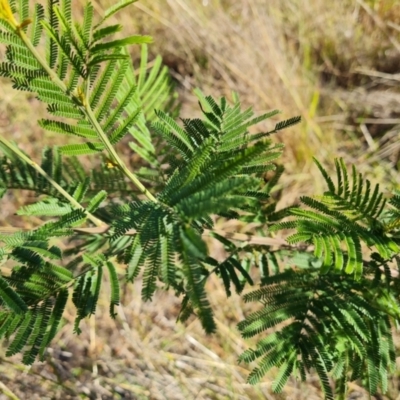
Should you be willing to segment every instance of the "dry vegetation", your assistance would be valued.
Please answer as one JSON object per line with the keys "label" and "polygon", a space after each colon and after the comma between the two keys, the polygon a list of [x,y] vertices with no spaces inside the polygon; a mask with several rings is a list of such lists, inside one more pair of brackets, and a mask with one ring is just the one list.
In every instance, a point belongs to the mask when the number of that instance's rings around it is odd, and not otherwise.
{"label": "dry vegetation", "polygon": [[[243,104],[261,112],[275,108],[282,110],[282,119],[301,114],[303,122],[277,138],[287,144],[284,159],[287,173],[282,182],[283,190],[282,204],[292,204],[301,194],[321,192],[322,184],[312,163],[313,155],[329,166],[335,156],[343,156],[347,163],[354,163],[371,178],[391,186],[396,183],[400,161],[400,92],[397,88],[400,78],[400,3],[396,0],[344,0],[340,1],[300,0],[143,0],[116,16],[127,32],[152,34],[156,40],[151,52],[162,54],[176,84],[183,104],[182,113],[185,118],[199,113],[192,89],[199,86],[206,94],[230,96],[232,89],[239,93]],[[18,358],[0,365],[0,399],[69,399],[81,398],[102,399],[321,399],[321,393],[312,377],[305,385],[292,380],[281,396],[271,394],[269,382],[274,378],[274,371],[266,377],[263,384],[253,388],[245,383],[248,366],[237,366],[236,357],[247,347],[234,327],[243,317],[243,305],[237,296],[227,301],[218,282],[210,282],[210,294],[221,330],[213,337],[206,337],[195,320],[185,326],[174,324],[179,308],[177,300],[162,292],[151,303],[142,304],[138,283],[126,286],[123,303],[116,322],[108,317],[106,291],[96,317],[86,322],[79,337],[72,334],[73,314],[66,316],[66,322],[46,362],[27,369],[18,364]],[[10,84],[1,79],[0,114],[0,134],[13,138],[26,151],[35,156],[44,143],[55,144],[58,138],[43,133],[33,121],[45,110],[36,101],[12,90]],[[15,219],[13,212],[17,205],[27,199],[13,192],[2,203],[1,226],[33,226],[36,221]],[[354,383],[349,398],[368,399],[365,392]],[[399,398],[399,381],[395,378],[387,399]],[[104,0],[94,3],[99,12],[113,1]]]}

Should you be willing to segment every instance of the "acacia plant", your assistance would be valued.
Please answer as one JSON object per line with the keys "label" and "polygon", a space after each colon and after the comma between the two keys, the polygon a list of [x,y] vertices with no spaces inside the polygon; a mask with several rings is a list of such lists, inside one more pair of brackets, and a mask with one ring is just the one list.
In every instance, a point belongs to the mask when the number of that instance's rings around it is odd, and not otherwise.
{"label": "acacia plant", "polygon": [[[14,1],[0,0],[0,42],[6,46],[0,74],[12,80],[15,89],[34,93],[40,101],[47,103],[48,118],[38,121],[43,129],[76,138],[76,142],[56,147],[45,147],[39,164],[8,138],[0,136],[0,195],[11,189],[31,190],[38,196],[34,202],[19,209],[17,215],[42,217],[43,223],[32,230],[2,229],[0,257],[3,266],[0,277],[0,337],[6,338],[7,356],[21,352],[25,364],[46,358],[46,349],[56,335],[69,296],[76,308],[75,332],[79,333],[79,321],[94,314],[106,271],[111,285],[110,314],[115,317],[120,298],[120,282],[115,263],[126,265],[126,280],[132,281],[142,274],[142,299],[150,301],[156,289],[169,289],[182,299],[180,322],[195,314],[208,335],[217,330],[205,285],[208,278],[215,274],[222,281],[228,298],[232,289],[239,293],[256,281],[259,286],[243,296],[244,301],[259,303],[258,310],[237,325],[244,338],[258,335],[258,345],[242,353],[239,362],[259,361],[248,378],[255,385],[272,366],[280,368],[272,388],[279,393],[292,374],[303,380],[309,372],[317,373],[326,398],[345,398],[347,381],[358,380],[371,393],[385,391],[397,357],[391,330],[400,322],[399,293],[400,193],[385,196],[353,167],[348,171],[342,160],[336,160],[336,177],[332,179],[322,165],[315,161],[328,188],[322,196],[301,198],[301,205],[279,210],[271,194],[284,168],[276,165],[284,146],[271,140],[273,134],[300,121],[298,117],[277,123],[271,131],[249,135],[248,128],[277,114],[277,110],[254,118],[251,108],[243,111],[236,95],[231,106],[224,97],[218,100],[198,94],[203,119],[185,119],[177,123],[173,95],[166,71],[159,57],[149,69],[146,45],[152,38],[138,35],[117,39],[121,25],[105,25],[111,16],[136,0],[123,0],[107,10],[95,23],[92,3],[86,3],[82,22],[72,21],[71,0],[48,0],[46,6],[26,0]],[[236,219],[242,224],[258,225],[257,236],[232,234],[214,228],[215,220]],[[125,139],[139,160],[133,171],[118,154],[118,142]],[[212,257],[204,238],[211,235],[226,248],[223,262]],[[142,45],[140,68],[133,69],[127,45]],[[279,231],[290,232],[285,241],[273,237]],[[69,247],[62,252],[53,239],[63,240]],[[274,169],[274,177],[267,181],[264,175]],[[85,154],[91,162],[79,160]]]}

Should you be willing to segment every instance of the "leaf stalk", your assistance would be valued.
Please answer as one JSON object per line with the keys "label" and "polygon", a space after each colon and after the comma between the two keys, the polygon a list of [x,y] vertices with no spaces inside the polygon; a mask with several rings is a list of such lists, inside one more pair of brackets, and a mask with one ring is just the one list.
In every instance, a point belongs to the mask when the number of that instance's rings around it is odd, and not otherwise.
{"label": "leaf stalk", "polygon": [[16,32],[29,50],[48,74],[52,80],[64,93],[73,98],[74,102],[80,104],[79,108],[86,116],[96,131],[100,140],[109,154],[112,160],[140,191],[144,195],[151,201],[157,203],[158,201],[156,197],[143,185],[134,173],[132,173],[117,153],[99,123],[91,108],[87,97],[84,101],[70,93],[66,85],[50,67],[45,60],[37,50],[24,32],[20,27],[16,27]]}

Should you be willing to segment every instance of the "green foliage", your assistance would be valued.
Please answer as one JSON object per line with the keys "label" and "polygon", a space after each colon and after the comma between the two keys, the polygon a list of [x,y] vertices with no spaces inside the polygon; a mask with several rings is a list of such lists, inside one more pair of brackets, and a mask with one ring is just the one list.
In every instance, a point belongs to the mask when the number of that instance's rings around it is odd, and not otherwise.
{"label": "green foliage", "polygon": [[[398,269],[393,269],[393,260],[398,263],[399,241],[397,237],[399,204],[397,194],[392,198],[388,208],[378,185],[372,190],[370,182],[362,177],[353,165],[351,180],[342,159],[335,161],[337,180],[336,186],[322,165],[316,162],[328,186],[328,191],[321,197],[314,198],[306,197],[301,198],[302,203],[309,208],[297,207],[288,210],[289,219],[271,226],[271,231],[282,229],[295,229],[294,233],[286,239],[292,244],[303,242],[312,245],[305,251],[313,251],[315,261],[306,266],[286,269],[264,278],[260,288],[243,296],[245,301],[263,303],[263,309],[250,315],[238,326],[244,337],[252,337],[276,326],[275,331],[259,341],[256,348],[248,350],[241,355],[240,361],[250,362],[260,357],[259,366],[250,374],[249,381],[256,384],[271,367],[280,367],[280,371],[274,383],[274,389],[280,391],[292,372],[303,379],[313,367],[319,376],[326,398],[333,398],[334,394],[329,382],[331,376],[336,382],[336,395],[344,396],[347,381],[360,379],[370,393],[376,393],[379,385],[384,393],[387,389],[388,373],[394,372],[396,355],[392,335],[393,326],[398,323],[400,315],[398,284]],[[291,251],[283,255],[291,257],[295,254]]]}
{"label": "green foliage", "polygon": [[339,273],[343,268],[346,274],[354,274],[356,279],[360,279],[363,273],[363,263],[362,244],[371,249],[375,249],[383,259],[389,259],[399,252],[399,246],[388,234],[381,219],[385,206],[386,201],[377,184],[372,191],[370,180],[363,179],[353,165],[352,172],[352,180],[349,179],[348,172],[342,160],[335,160],[337,176],[337,182],[336,186],[321,165],[316,161],[329,189],[320,199],[305,197],[301,198],[302,203],[312,209],[292,208],[290,214],[295,215],[297,219],[277,224],[273,229],[292,228],[296,229],[296,233],[287,238],[289,243],[306,242],[314,244],[314,253],[317,258],[323,259],[322,273],[326,273],[332,268]]}
{"label": "green foliage", "polygon": [[[84,6],[82,23],[72,20],[71,0],[53,0],[30,9],[28,0],[21,0],[12,10],[22,22],[18,23],[0,8],[0,42],[6,46],[5,59],[0,65],[0,75],[10,78],[16,89],[35,93],[38,99],[47,104],[48,117],[39,121],[41,127],[57,134],[73,136],[74,142],[58,147],[43,147],[41,163],[37,163],[6,138],[0,136],[0,196],[12,188],[35,192],[35,201],[20,208],[17,215],[41,217],[44,223],[35,229],[1,234],[0,261],[9,268],[0,272],[0,336],[8,339],[7,356],[22,352],[26,365],[46,357],[46,349],[57,333],[69,296],[76,310],[75,333],[80,333],[79,321],[95,313],[104,282],[110,284],[110,315],[115,319],[120,301],[120,281],[115,264],[125,265],[127,281],[142,278],[142,298],[149,301],[157,289],[171,290],[183,299],[179,319],[183,323],[194,313],[207,333],[214,333],[216,326],[205,283],[214,273],[221,281],[228,298],[234,289],[238,294],[256,282],[260,287],[243,295],[244,301],[260,303],[260,308],[237,325],[244,338],[258,337],[257,346],[242,353],[239,362],[259,361],[248,382],[257,384],[272,367],[279,368],[272,390],[280,392],[292,374],[304,380],[308,373],[317,372],[325,398],[345,398],[347,381],[359,380],[370,393],[386,392],[389,373],[393,371],[396,353],[391,330],[400,322],[399,294],[400,193],[388,198],[352,167],[350,173],[342,160],[335,160],[336,179],[316,160],[328,190],[321,196],[300,198],[302,205],[279,210],[272,194],[284,168],[276,164],[284,145],[272,141],[273,134],[300,122],[299,116],[276,123],[270,131],[249,134],[250,127],[277,115],[277,110],[255,117],[251,109],[243,110],[235,92],[232,105],[224,97],[217,100],[197,90],[202,118],[176,120],[175,96],[160,56],[149,67],[147,45],[152,38],[136,35],[120,39],[121,25],[104,26],[109,17],[134,1],[119,1],[97,22],[91,2]],[[215,222],[229,219],[256,226],[258,237],[230,234],[216,229]],[[133,173],[118,154],[121,140],[127,141],[140,160]],[[215,259],[204,237],[211,236],[224,247],[224,259]],[[127,45],[141,44],[141,62],[137,69],[132,65]],[[287,241],[277,245],[272,233],[290,230]],[[65,241],[65,251],[54,245],[56,239]],[[275,171],[272,179],[266,179],[266,172]]]}

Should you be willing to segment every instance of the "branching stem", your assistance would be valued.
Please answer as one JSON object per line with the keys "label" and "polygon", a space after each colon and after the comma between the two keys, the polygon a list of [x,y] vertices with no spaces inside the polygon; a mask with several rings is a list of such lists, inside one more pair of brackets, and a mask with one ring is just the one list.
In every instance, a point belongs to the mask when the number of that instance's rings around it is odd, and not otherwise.
{"label": "branching stem", "polygon": [[62,195],[76,208],[85,210],[88,219],[92,222],[98,227],[104,226],[104,222],[97,218],[86,210],[82,205],[78,202],[49,175],[38,164],[32,160],[26,155],[15,145],[14,145],[6,139],[0,136],[0,142],[11,151],[14,153],[22,160],[33,168],[42,176]]}
{"label": "branching stem", "polygon": [[154,202],[158,202],[151,192],[147,190],[134,173],[132,173],[117,153],[99,123],[90,106],[89,102],[86,97],[86,101],[82,102],[81,99],[77,98],[69,92],[67,87],[37,50],[22,29],[17,28],[16,32],[29,50],[48,74],[52,80],[63,92],[69,96],[73,96],[73,100],[77,101],[81,104],[80,108],[90,122],[97,133],[100,140],[109,154],[112,160],[133,183],[139,190],[144,195],[150,200]]}
{"label": "branching stem", "polygon": [[90,106],[87,101],[84,110],[85,108],[85,113],[92,125],[95,129],[97,133],[99,138],[103,144],[110,155],[113,163],[117,164],[121,170],[133,183],[139,190],[143,194],[150,200],[154,202],[159,202],[145,187],[136,176],[136,175],[131,172],[123,161],[119,156],[111,143],[101,127]]}

